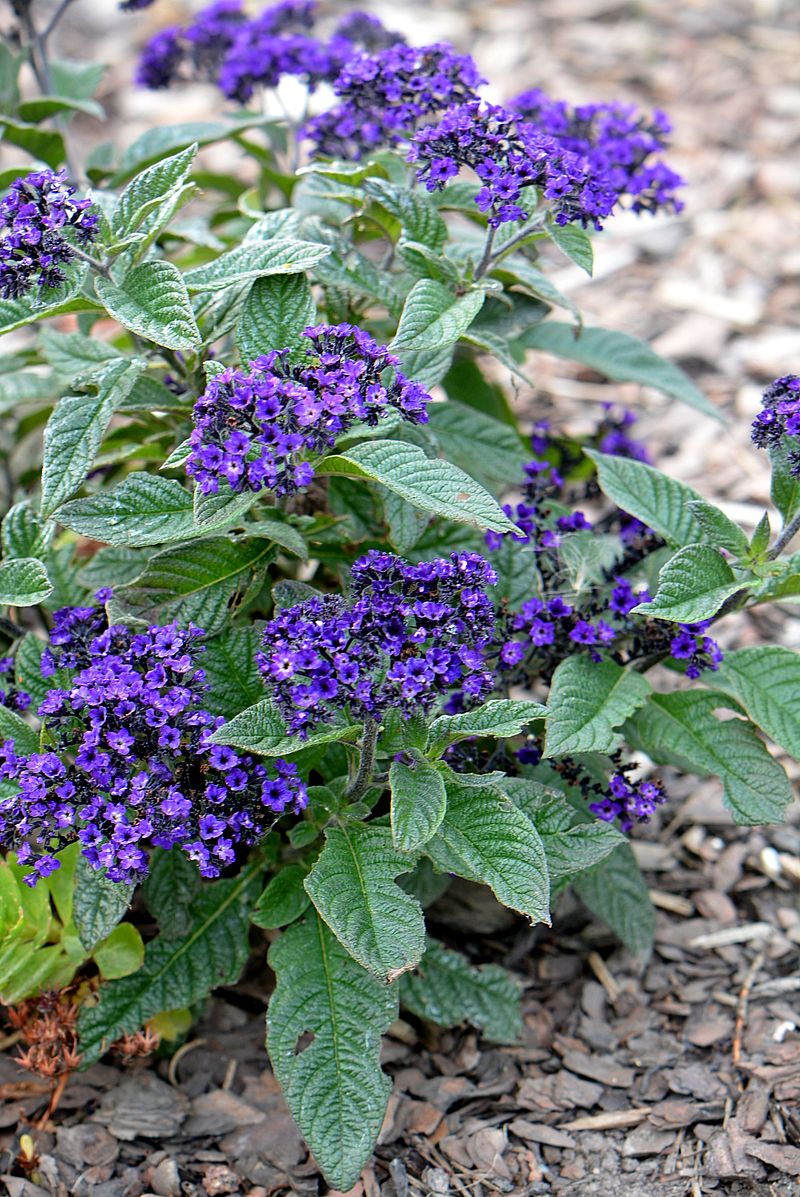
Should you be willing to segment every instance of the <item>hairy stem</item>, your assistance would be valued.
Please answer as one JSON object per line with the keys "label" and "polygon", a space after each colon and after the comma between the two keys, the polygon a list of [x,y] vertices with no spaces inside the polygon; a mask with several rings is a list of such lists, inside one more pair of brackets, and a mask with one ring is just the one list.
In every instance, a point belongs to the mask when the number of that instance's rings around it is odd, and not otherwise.
{"label": "hairy stem", "polygon": [[488,227],[482,256],[476,268],[474,277],[476,281],[484,275],[492,262],[492,252],[497,229],[493,226]]}
{"label": "hairy stem", "polygon": [[360,758],[358,768],[354,777],[346,792],[346,797],[352,802],[356,802],[366,793],[372,779],[379,728],[378,722],[370,718],[365,721],[364,732],[361,743]]}
{"label": "hairy stem", "polygon": [[790,522],[786,524],[774,544],[769,551],[767,555],[769,561],[777,558],[790,543],[798,532],[800,532],[800,512],[798,512]]}

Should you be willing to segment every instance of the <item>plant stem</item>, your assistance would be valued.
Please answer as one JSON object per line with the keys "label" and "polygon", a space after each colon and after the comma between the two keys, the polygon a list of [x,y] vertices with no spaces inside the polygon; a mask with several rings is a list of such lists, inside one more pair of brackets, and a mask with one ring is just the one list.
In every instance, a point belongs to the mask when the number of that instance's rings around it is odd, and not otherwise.
{"label": "plant stem", "polygon": [[488,227],[482,256],[476,268],[474,278],[476,281],[484,275],[492,262],[492,252],[497,229],[493,226]]}
{"label": "plant stem", "polygon": [[521,231],[508,241],[499,247],[493,255],[491,263],[493,266],[504,256],[532,235],[533,231],[538,228],[544,223],[545,213],[539,213],[526,222]]}
{"label": "plant stem", "polygon": [[113,281],[111,274],[110,268],[107,263],[98,261],[71,244],[70,249],[73,255],[86,263],[109,281]]}
{"label": "plant stem", "polygon": [[777,558],[789,544],[797,533],[800,532],[800,512],[798,512],[790,522],[786,524],[775,543],[768,552],[767,557],[770,560]]}
{"label": "plant stem", "polygon": [[379,728],[378,722],[369,717],[365,722],[358,768],[354,777],[346,792],[346,797],[352,802],[356,802],[366,793],[372,779]]}

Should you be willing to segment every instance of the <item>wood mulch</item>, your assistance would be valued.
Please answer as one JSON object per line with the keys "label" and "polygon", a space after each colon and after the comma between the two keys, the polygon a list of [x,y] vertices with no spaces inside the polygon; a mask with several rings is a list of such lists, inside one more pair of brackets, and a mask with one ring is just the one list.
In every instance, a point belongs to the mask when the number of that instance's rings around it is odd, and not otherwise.
{"label": "wood mulch", "polygon": [[[432,912],[433,932],[473,957],[506,963],[525,983],[525,1041],[520,1047],[492,1047],[470,1031],[442,1032],[412,1020],[396,1022],[385,1042],[385,1065],[396,1081],[376,1155],[352,1193],[354,1197],[422,1197],[555,1194],[559,1197],[800,1197],[800,815],[795,807],[784,828],[736,829],[721,804],[718,784],[666,776],[673,803],[635,843],[659,914],[655,948],[648,962],[634,960],[567,894],[556,907],[555,930],[528,927],[495,909],[466,884],[453,888]],[[768,497],[768,473],[747,440],[760,389],[770,378],[799,368],[800,88],[800,14],[794,0],[499,0],[413,0],[404,6],[371,3],[370,8],[420,39],[450,38],[473,53],[488,76],[509,82],[496,99],[534,85],[575,100],[621,97],[669,110],[675,126],[673,162],[688,178],[687,213],[673,219],[612,221],[598,242],[595,279],[561,263],[555,281],[578,301],[589,321],[642,336],[687,369],[727,416],[725,428],[636,387],[609,387],[596,376],[551,358],[539,361],[535,389],[518,394],[522,410],[582,429],[605,398],[636,400],[645,435],[661,464],[754,528]],[[280,1098],[263,1050],[263,1012],[270,985],[262,943],[242,984],[217,996],[179,1055],[146,1065],[98,1064],[70,1080],[52,1123],[31,1132],[49,1097],[13,1060],[13,1049],[0,1055],[0,1180],[12,1197],[103,1197],[319,1194],[327,1190]],[[126,94],[132,22],[108,18],[108,0],[87,0],[74,9],[73,53],[94,37],[98,57],[121,64],[111,75],[112,135],[128,142],[147,122],[200,118],[216,105],[207,88],[164,99]],[[800,647],[797,606],[740,618],[722,635],[743,645],[767,638]],[[36,1185],[15,1165],[20,1133],[32,1133],[39,1156]],[[181,18],[181,6],[166,0],[141,18],[155,28]]]}

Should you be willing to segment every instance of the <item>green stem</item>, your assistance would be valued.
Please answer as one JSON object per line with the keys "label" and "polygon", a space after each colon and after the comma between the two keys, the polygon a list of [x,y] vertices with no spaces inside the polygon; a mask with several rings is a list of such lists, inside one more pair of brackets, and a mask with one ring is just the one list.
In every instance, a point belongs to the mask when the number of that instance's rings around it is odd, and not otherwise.
{"label": "green stem", "polygon": [[497,229],[493,226],[489,226],[483,250],[482,256],[476,268],[474,279],[477,281],[484,275],[491,264],[492,260],[492,252]]}
{"label": "green stem", "polygon": [[350,802],[356,802],[366,793],[372,779],[379,728],[378,722],[370,718],[365,721],[358,768],[354,778],[348,788],[345,795]]}
{"label": "green stem", "polygon": [[775,543],[771,548],[767,555],[769,560],[773,560],[778,557],[789,544],[800,530],[800,512],[798,512],[790,522],[786,524]]}

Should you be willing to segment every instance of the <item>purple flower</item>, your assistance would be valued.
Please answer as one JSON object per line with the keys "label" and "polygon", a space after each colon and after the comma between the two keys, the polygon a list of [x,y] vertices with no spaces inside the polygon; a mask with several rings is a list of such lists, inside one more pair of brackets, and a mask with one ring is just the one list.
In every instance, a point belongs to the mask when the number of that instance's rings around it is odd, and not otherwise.
{"label": "purple flower", "polygon": [[716,641],[704,634],[711,621],[705,621],[695,624],[679,624],[679,632],[670,639],[669,652],[673,660],[686,662],[685,674],[695,681],[703,671],[717,671],[724,655]]}
{"label": "purple flower", "polygon": [[480,555],[467,552],[414,565],[375,549],[354,563],[351,572],[351,603],[335,595],[323,595],[279,612],[265,627],[264,649],[257,658],[262,676],[291,732],[304,735],[310,726],[330,721],[338,711],[353,719],[378,718],[390,707],[409,713],[430,709],[458,687],[474,701],[486,695],[493,681],[484,655],[494,629],[493,609],[485,588],[496,583],[496,575]]}
{"label": "purple flower", "polygon": [[788,439],[787,456],[791,476],[800,478],[800,377],[792,374],[775,379],[762,394],[762,410],[752,423],[751,439],[757,447],[774,451],[779,450],[784,442],[784,437]]}
{"label": "purple flower", "polygon": [[609,822],[619,819],[621,828],[624,832],[630,831],[635,824],[648,822],[658,806],[666,800],[666,794],[661,781],[631,781],[627,775],[631,770],[632,766],[624,766],[621,770],[613,774],[609,781],[608,792],[598,800],[589,804],[589,809],[601,820]]}
{"label": "purple flower", "polygon": [[98,217],[90,199],[74,200],[76,188],[67,184],[65,170],[56,172],[46,169],[16,179],[0,206],[0,297],[16,300],[35,285],[41,290],[56,287],[67,278],[62,267],[75,258],[72,242],[85,247],[98,236]]}
{"label": "purple flower", "polygon": [[249,372],[230,368],[213,377],[195,405],[191,450],[186,469],[204,493],[215,493],[223,479],[234,489],[271,490],[282,497],[307,487],[314,477],[313,467],[303,456],[322,453],[333,446],[337,437],[359,420],[373,427],[394,408],[409,423],[426,423],[429,394],[397,370],[398,359],[360,328],[349,324],[309,326],[304,333],[309,343],[305,361],[290,365],[287,350],[272,351],[251,362]]}

